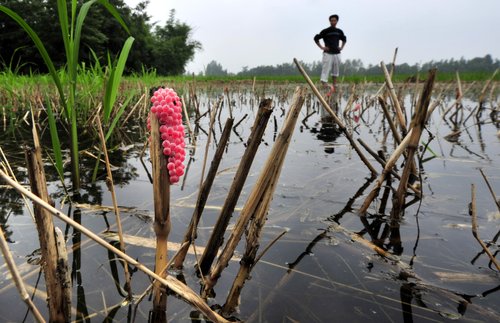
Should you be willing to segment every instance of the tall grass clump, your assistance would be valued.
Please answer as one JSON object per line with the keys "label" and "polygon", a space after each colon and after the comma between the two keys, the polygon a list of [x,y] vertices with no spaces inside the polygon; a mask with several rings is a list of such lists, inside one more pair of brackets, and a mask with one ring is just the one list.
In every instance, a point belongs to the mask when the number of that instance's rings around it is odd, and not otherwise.
{"label": "tall grass clump", "polygon": [[[77,0],[66,1],[62,0],[57,0],[57,9],[66,59],[66,63],[61,72],[62,78],[55,67],[52,60],[38,34],[30,27],[22,17],[7,7],[0,5],[0,10],[16,22],[32,39],[49,71],[51,77],[57,89],[60,101],[64,111],[63,115],[66,122],[70,127],[71,149],[71,160],[73,189],[78,190],[80,186],[78,147],[78,123],[76,107],[77,90],[79,63],[79,57],[81,34],[85,19],[93,4],[98,3],[105,7],[109,12],[130,35],[128,28],[115,8],[107,0],[93,0],[83,3],[77,15]],[[134,39],[130,36],[126,41],[116,64],[112,64],[110,59],[108,69],[109,77],[105,92],[104,113],[104,121],[108,121],[115,101],[117,91],[126,60]],[[63,174],[61,149],[55,129],[56,125],[53,111],[48,112],[51,131],[53,148],[55,152],[56,166],[59,174]],[[51,105],[47,104],[47,110],[51,110]],[[68,3],[70,12],[68,16]]]}

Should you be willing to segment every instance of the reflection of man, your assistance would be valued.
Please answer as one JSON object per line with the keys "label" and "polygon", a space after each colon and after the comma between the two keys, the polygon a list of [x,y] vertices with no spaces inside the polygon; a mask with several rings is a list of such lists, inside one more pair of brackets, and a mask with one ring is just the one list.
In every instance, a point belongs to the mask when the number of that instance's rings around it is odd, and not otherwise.
{"label": "reflection of man", "polygon": [[[335,91],[335,86],[339,75],[340,59],[340,53],[344,47],[346,42],[346,37],[341,29],[335,28],[340,17],[336,14],[329,17],[330,24],[331,26],[321,31],[319,34],[315,35],[314,40],[318,47],[323,50],[321,81],[324,86],[328,88],[328,80],[330,72],[332,72],[333,84],[331,88],[331,92]],[[319,44],[320,39],[323,39],[324,45]]]}
{"label": "reflection of man", "polygon": [[334,147],[333,142],[339,137],[341,133],[340,131],[333,122],[333,120],[326,118],[322,118],[320,129],[314,128],[310,131],[317,134],[316,137],[325,143],[324,148],[325,153],[329,154],[334,153]]}

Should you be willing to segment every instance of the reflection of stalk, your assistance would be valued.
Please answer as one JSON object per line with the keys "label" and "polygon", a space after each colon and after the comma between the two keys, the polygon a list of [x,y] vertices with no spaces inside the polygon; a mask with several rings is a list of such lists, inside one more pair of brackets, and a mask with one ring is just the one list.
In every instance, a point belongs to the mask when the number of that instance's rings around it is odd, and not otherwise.
{"label": "reflection of stalk", "polygon": [[265,100],[260,103],[259,109],[252,128],[252,132],[247,142],[247,147],[243,155],[229,192],[210,238],[207,244],[204,252],[201,258],[200,265],[202,273],[207,274],[220,246],[223,244],[223,237],[237,202],[259,146],[270,116],[272,112],[272,100]]}
{"label": "reflection of stalk", "polygon": [[[167,241],[171,226],[170,219],[170,185],[166,163],[166,159],[163,155],[162,150],[158,119],[155,113],[150,113],[151,131],[150,154],[151,156],[152,166],[154,204],[154,211],[155,215],[154,228],[156,235],[156,244],[155,273],[163,277],[166,275],[161,273],[162,269],[166,267],[168,250]],[[158,321],[166,321],[166,310],[167,294],[165,290],[158,281],[154,283],[153,314]]]}
{"label": "reflection of stalk", "polygon": [[[125,252],[125,244],[123,238],[123,234],[121,222],[120,213],[117,202],[113,182],[110,164],[106,144],[106,142],[102,128],[101,122],[99,117],[97,117],[97,124],[99,136],[101,141],[102,149],[105,158],[107,173],[106,183],[109,191],[110,191],[113,203],[114,210],[116,218],[119,239],[120,249],[121,251]],[[127,299],[132,301],[132,292],[131,287],[130,274],[128,269],[128,265],[125,260],[124,262],[125,288],[128,295]]]}
{"label": "reflection of stalk", "polygon": [[25,288],[24,283],[16,266],[14,260],[10,251],[1,226],[0,227],[0,248],[1,250],[8,268],[19,292],[22,300],[26,303],[28,307],[31,311],[38,322],[46,322],[42,316],[31,299],[28,293]]}
{"label": "reflection of stalk", "polygon": [[[79,230],[73,229],[72,239],[73,257],[71,271],[72,269],[72,276],[73,284],[77,284],[77,308],[76,321],[83,321],[84,317],[88,316],[88,310],[86,304],[85,294],[83,286],[82,276],[81,271],[81,262],[82,246],[81,233]],[[77,224],[81,225],[81,210],[77,208],[73,213],[73,219]],[[71,214],[70,210],[68,214]]]}
{"label": "reflection of stalk", "polygon": [[403,319],[405,323],[412,323],[413,321],[412,309],[413,289],[413,285],[409,283],[405,283],[401,285],[400,290],[400,295],[403,318]]}
{"label": "reflection of stalk", "polygon": [[366,180],[366,181],[358,190],[347,202],[343,209],[339,212],[328,217],[327,220],[329,221],[333,221],[337,223],[339,223],[339,221],[343,216],[345,213],[353,211],[352,207],[357,198],[363,194],[363,193],[373,181],[374,179],[375,178],[371,177]]}

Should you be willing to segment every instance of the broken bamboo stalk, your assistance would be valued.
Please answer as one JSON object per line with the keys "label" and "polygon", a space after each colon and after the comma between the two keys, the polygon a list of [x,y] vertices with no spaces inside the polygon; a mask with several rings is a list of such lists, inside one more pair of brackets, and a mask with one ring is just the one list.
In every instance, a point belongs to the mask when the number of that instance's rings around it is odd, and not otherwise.
{"label": "broken bamboo stalk", "polygon": [[488,248],[480,238],[479,236],[477,223],[476,206],[476,198],[475,185],[471,183],[471,202],[470,211],[472,226],[472,233],[475,239],[476,239],[497,269],[499,271],[500,271],[500,267],[495,258],[492,254]]}
{"label": "broken bamboo stalk", "polygon": [[401,136],[396,127],[391,117],[385,101],[382,96],[378,96],[378,100],[382,108],[385,117],[388,123],[393,134],[395,140],[398,145],[401,143]]}
{"label": "broken bamboo stalk", "polygon": [[57,227],[55,227],[56,246],[58,257],[58,272],[63,290],[64,305],[67,307],[64,310],[65,313],[71,313],[71,304],[72,292],[71,285],[72,287],[71,278],[71,271],[69,270],[68,259],[68,255],[66,247],[66,243],[63,232]]}
{"label": "broken bamboo stalk", "polygon": [[[42,266],[45,278],[48,298],[49,318],[50,322],[64,322],[69,321],[72,313],[64,311],[71,306],[65,303],[64,290],[59,275],[59,270],[57,260],[58,259],[54,229],[53,219],[45,209],[36,204],[33,208],[35,216],[35,221],[39,238],[42,257]],[[35,124],[33,124],[33,136],[34,148],[25,150],[26,159],[31,190],[33,194],[39,197],[47,203],[50,199],[47,188],[46,180],[41,153],[41,149]]]}
{"label": "broken bamboo stalk", "polygon": [[182,268],[184,260],[191,244],[192,244],[197,237],[197,228],[207,200],[219,166],[230,135],[234,119],[228,117],[217,148],[213,158],[206,178],[201,187],[193,213],[191,221],[187,229],[182,243],[183,245],[175,258],[174,267],[178,269]]}
{"label": "broken bamboo stalk", "polygon": [[[123,238],[123,232],[121,222],[120,211],[118,207],[111,170],[107,148],[106,144],[106,140],[102,128],[101,122],[99,116],[96,117],[97,123],[98,132],[101,143],[102,151],[104,155],[106,168],[107,173],[106,182],[107,187],[110,192],[113,204],[114,213],[118,231],[119,241],[120,250],[125,252],[125,244]],[[128,268],[128,264],[124,261],[123,265],[125,278],[125,289],[127,292],[127,300],[131,301],[132,299],[131,279],[130,274]]]}
{"label": "broken bamboo stalk", "polygon": [[[358,138],[358,141],[362,146],[376,161],[380,163],[382,167],[385,167],[386,163],[386,162],[375,153],[362,139]],[[408,188],[409,188],[418,196],[420,196],[421,192],[415,187],[412,184],[411,186],[408,182]],[[393,169],[389,170],[392,175],[399,180],[401,179],[401,178],[397,172]]]}
{"label": "broken bamboo stalk", "polygon": [[[163,154],[160,135],[158,118],[155,113],[150,113],[151,134],[150,151],[152,166],[154,205],[154,229],[156,236],[155,274],[159,276],[164,277],[161,272],[168,262],[167,258],[168,254],[168,236],[171,228],[170,215],[170,184],[167,167],[166,168],[167,161]],[[156,321],[166,321],[167,291],[161,285],[160,281],[156,281],[154,285],[153,294],[153,315]]]}
{"label": "broken bamboo stalk", "polygon": [[377,175],[377,171],[375,169],[368,160],[359,147],[345,126],[322,96],[306,72],[296,58],[294,58],[294,62],[301,73],[324,108],[328,111],[339,128],[348,140],[362,161],[368,168],[373,175]]}
{"label": "broken bamboo stalk", "polygon": [[103,247],[124,259],[131,265],[135,267],[147,275],[158,281],[162,285],[168,288],[177,294],[185,301],[199,310],[211,320],[218,322],[229,322],[214,311],[200,298],[198,294],[174,277],[168,275],[164,278],[158,275],[138,261],[107,242],[102,238],[66,215],[53,207],[48,203],[37,196],[12,179],[12,178],[0,169],[0,178],[4,180],[7,184],[13,188],[18,192],[25,195],[37,205],[43,208],[58,218],[76,229]]}
{"label": "broken bamboo stalk", "polygon": [[[395,71],[395,65],[398,51],[398,47],[396,47],[394,51],[394,53],[391,65],[390,67],[389,76],[391,81]],[[388,89],[384,83],[383,87],[385,90],[382,96],[384,100],[384,102],[387,98],[389,90]]]}
{"label": "broken bamboo stalk", "polygon": [[459,76],[458,71],[456,73],[457,83],[456,94],[456,98],[454,102],[442,113],[442,118],[444,119],[449,112],[449,111],[455,107],[456,107],[458,110],[461,105],[461,101],[463,97],[463,93],[461,84]]}
{"label": "broken bamboo stalk", "polygon": [[427,113],[431,98],[436,74],[436,69],[430,70],[416,109],[416,113],[412,121],[411,127],[412,131],[407,148],[406,162],[393,203],[393,209],[391,213],[391,226],[393,226],[400,221],[401,214],[404,204],[408,182],[412,171],[412,166],[414,162],[414,157],[417,150],[421,135],[425,125]]}
{"label": "broken bamboo stalk", "polygon": [[31,299],[25,287],[24,283],[13,258],[11,253],[2,228],[0,225],[0,248],[10,273],[13,279],[21,297],[22,301],[25,302],[35,318],[37,322],[41,323],[45,321],[38,309]]}
{"label": "broken bamboo stalk", "polygon": [[245,151],[242,157],[229,191],[219,216],[207,244],[200,261],[201,270],[203,275],[207,274],[216,256],[219,249],[223,243],[223,237],[229,223],[230,219],[238,200],[249,172],[269,119],[272,112],[272,102],[269,98],[260,103],[258,112],[252,127],[252,131],[248,139]]}
{"label": "broken bamboo stalk", "polygon": [[211,269],[209,275],[206,276],[205,285],[201,296],[206,299],[217,282],[222,272],[227,266],[250,220],[256,213],[263,212],[272,198],[273,187],[276,183],[279,172],[281,168],[290,138],[293,132],[296,119],[305,99],[305,88],[301,87],[297,87],[295,91],[289,114],[286,119],[280,136],[280,140],[275,142],[267,160],[252,190],[246,203],[224,248],[216,263]]}
{"label": "broken bamboo stalk", "polygon": [[344,119],[347,119],[348,115],[348,114],[351,110],[354,102],[355,102],[356,98],[356,85],[357,84],[353,83],[350,90],[351,92],[350,96],[349,97],[345,108],[343,113]]}
{"label": "broken bamboo stalk", "polygon": [[494,79],[499,69],[497,68],[492,75],[488,80],[481,91],[479,97],[479,104],[478,115],[481,111],[481,109],[484,103],[487,89],[491,83]]}
{"label": "broken bamboo stalk", "polygon": [[500,213],[500,203],[499,199],[497,199],[496,195],[489,181],[481,168],[479,170],[482,176],[485,181],[495,203],[497,207],[497,209]]}
{"label": "broken bamboo stalk", "polygon": [[[132,108],[126,117],[121,123],[123,125],[125,125],[128,120],[129,119],[140,104],[143,99],[145,99],[146,95],[146,93],[143,93],[142,95],[136,103]],[[99,115],[98,113],[97,115]]]}
{"label": "broken bamboo stalk", "polygon": [[[256,263],[257,251],[259,250],[261,233],[267,219],[267,215],[282,168],[295,126],[302,106],[305,99],[305,90],[303,89],[300,94],[297,90],[293,100],[282,130],[279,135],[273,147],[281,147],[278,151],[279,155],[270,154],[265,166],[261,175],[270,178],[266,187],[259,187],[258,190],[264,190],[263,197],[260,198],[262,201],[252,217],[246,237],[247,242],[244,254],[240,263],[240,268],[222,310],[223,315],[232,313],[238,304],[240,293],[253,268]],[[270,174],[263,173],[266,169],[267,163],[274,164]]]}
{"label": "broken bamboo stalk", "polygon": [[380,64],[382,69],[384,73],[386,83],[394,109],[396,113],[397,119],[399,123],[399,125],[402,131],[403,135],[406,135],[407,132],[406,121],[402,111],[400,103],[395,92],[395,91],[391,78],[383,61]]}
{"label": "broken bamboo stalk", "polygon": [[183,111],[185,119],[185,123],[186,123],[189,135],[191,141],[192,143],[194,139],[193,136],[193,131],[190,122],[189,115],[187,109],[187,107],[184,100],[184,96],[182,96],[181,99]]}
{"label": "broken bamboo stalk", "polygon": [[388,173],[389,174],[399,158],[406,148],[409,143],[412,130],[410,129],[408,133],[403,139],[398,147],[397,147],[388,160],[382,172],[375,182],[374,186],[363,203],[359,211],[358,210],[359,215],[364,216],[366,215],[366,212],[371,203],[376,197],[378,195],[379,191],[383,184]]}

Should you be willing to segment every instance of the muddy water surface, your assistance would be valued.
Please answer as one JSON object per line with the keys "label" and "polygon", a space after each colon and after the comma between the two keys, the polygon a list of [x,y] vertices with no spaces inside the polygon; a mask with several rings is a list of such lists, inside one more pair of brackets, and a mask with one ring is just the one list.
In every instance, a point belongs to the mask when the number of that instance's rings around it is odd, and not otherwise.
{"label": "muddy water surface", "polygon": [[[453,103],[451,94],[434,113],[422,140],[422,146],[429,142],[428,149],[419,152],[425,161],[421,166],[423,199],[407,207],[399,227],[389,227],[387,223],[392,205],[390,196],[384,209],[381,193],[371,206],[367,218],[362,218],[356,212],[375,183],[367,169],[335,126],[325,120],[316,100],[308,98],[296,127],[263,233],[261,249],[286,229],[286,234],[267,252],[255,267],[241,294],[241,304],[235,317],[252,322],[387,322],[498,321],[500,277],[472,235],[469,211],[472,182],[477,188],[477,211],[480,237],[488,244],[500,231],[500,216],[478,168],[482,168],[496,193],[500,195],[500,145],[498,116],[490,113],[496,102],[487,102],[480,119],[472,117],[459,127],[461,133],[453,138],[445,137],[457,129],[450,120],[442,120],[440,113]],[[132,309],[124,304],[123,269],[115,257],[70,227],[55,220],[66,236],[73,282],[73,319],[98,322],[108,320],[129,321],[133,315]],[[116,168],[113,173],[125,233],[147,240],[128,242],[127,253],[153,269],[155,252],[145,243],[154,237],[152,226],[153,204],[149,155],[140,156],[145,142],[144,124],[139,121],[129,125],[112,144],[111,162]],[[37,232],[21,197],[13,190],[1,186],[0,222],[7,235],[14,258],[39,309],[47,316],[44,281],[40,273]],[[231,95],[232,112],[236,123],[249,114],[233,131],[203,215],[196,244],[201,247],[206,243],[226,196],[244,150],[259,102],[248,90],[241,90]],[[113,206],[104,181],[104,169],[100,166],[97,183],[84,185],[78,204],[69,205],[64,199],[64,191],[47,160],[49,189],[58,207],[95,232],[116,229],[113,210],[94,206]],[[185,178],[171,189],[172,242],[180,242],[191,217],[198,192],[209,121],[205,117],[200,119],[195,146],[188,145],[190,159]],[[370,95],[366,91],[357,102],[366,110],[357,122],[349,115],[346,123],[355,138],[361,138],[374,150],[390,155],[395,146],[379,106],[368,106]],[[244,204],[271,149],[290,103],[293,90],[291,86],[267,92],[274,102],[274,110],[231,223]],[[11,280],[2,257],[0,263],[0,322],[32,321]],[[20,121],[17,131],[3,133],[0,143],[21,182],[27,183],[21,143],[30,141],[27,126]],[[168,301],[168,317],[171,322],[198,321],[199,313],[172,295]],[[223,273],[210,305],[223,304],[239,266],[238,261],[232,261]],[[200,285],[194,269],[195,257],[189,253],[183,275],[188,285],[198,292]],[[210,146],[208,161],[210,161],[229,112],[226,102],[214,128],[215,139]],[[143,293],[150,280],[141,272],[132,271],[132,287],[135,294]],[[201,113],[205,112],[222,92],[212,90],[199,93]],[[89,183],[95,163],[89,155],[82,153],[82,177]],[[136,322],[147,321],[152,300],[145,298],[137,309]],[[383,258],[355,237],[362,237],[387,251],[392,257]],[[478,104],[472,95],[463,102],[464,120]],[[404,100],[409,118],[413,99],[409,93]],[[347,101],[347,93],[340,97],[341,113]],[[42,135],[48,148],[50,134],[46,130]],[[490,246],[494,254],[499,250],[497,241]],[[93,140],[83,141],[91,153]],[[381,166],[370,158],[377,171]],[[398,183],[396,179],[391,187],[396,190]],[[190,121],[194,125],[194,112]]]}

